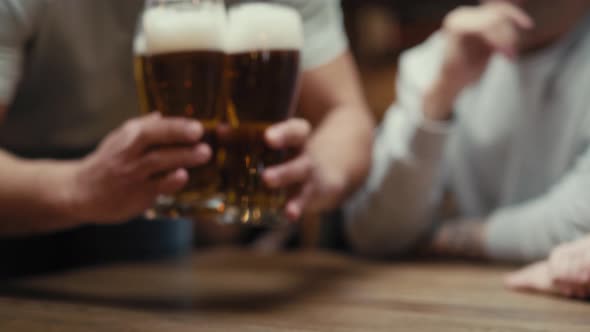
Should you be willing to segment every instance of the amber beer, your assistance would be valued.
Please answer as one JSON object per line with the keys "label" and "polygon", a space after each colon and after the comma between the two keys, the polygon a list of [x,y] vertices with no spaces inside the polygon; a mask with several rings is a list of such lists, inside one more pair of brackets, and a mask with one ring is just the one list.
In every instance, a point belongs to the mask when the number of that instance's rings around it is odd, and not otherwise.
{"label": "amber beer", "polygon": [[247,4],[232,8],[229,14],[229,25],[227,41],[228,61],[227,73],[230,102],[228,104],[226,121],[231,129],[224,135],[220,135],[220,142],[225,150],[226,158],[223,171],[224,177],[223,187],[226,201],[226,217],[241,224],[260,225],[276,225],[284,222],[283,212],[287,197],[285,191],[269,189],[263,182],[261,177],[262,173],[267,167],[284,162],[288,157],[286,151],[277,151],[268,147],[264,139],[264,132],[272,125],[285,120],[291,115],[297,90],[300,67],[300,52],[303,42],[302,24],[298,13],[293,9],[279,5],[255,3]]}
{"label": "amber beer", "polygon": [[145,114],[155,111],[156,109],[155,103],[153,99],[153,94],[148,93],[148,87],[150,83],[151,76],[148,71],[147,63],[148,57],[146,46],[145,37],[142,33],[137,36],[134,41],[133,54],[134,75],[137,87],[137,91],[140,111]]}
{"label": "amber beer", "polygon": [[[223,4],[218,6],[211,5],[200,11],[183,11],[176,8],[158,7],[147,10],[143,18],[143,26],[145,33],[147,55],[143,64],[144,88],[148,107],[159,110],[164,116],[186,117],[198,120],[204,125],[206,132],[203,142],[208,144],[213,148],[214,156],[209,164],[189,170],[190,176],[189,184],[174,199],[174,206],[182,212],[194,213],[196,209],[207,207],[211,200],[216,199],[221,183],[221,174],[218,166],[216,129],[223,117],[226,102],[224,72],[226,57],[224,50],[224,34],[226,27],[226,19]],[[137,61],[143,61],[140,56]]]}

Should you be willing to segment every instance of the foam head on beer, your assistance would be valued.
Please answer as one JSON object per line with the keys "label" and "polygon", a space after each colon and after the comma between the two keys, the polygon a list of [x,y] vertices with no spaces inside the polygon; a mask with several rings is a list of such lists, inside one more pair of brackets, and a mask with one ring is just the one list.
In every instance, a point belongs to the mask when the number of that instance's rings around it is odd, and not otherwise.
{"label": "foam head on beer", "polygon": [[133,43],[133,51],[134,55],[140,56],[144,56],[147,55],[147,48],[145,35],[142,33],[136,36]]}
{"label": "foam head on beer", "polygon": [[[221,114],[224,91],[223,75],[225,60],[225,34],[227,26],[227,17],[225,7],[222,2],[218,2],[186,0],[163,2],[158,6],[147,8],[142,17],[143,33],[145,37],[146,65],[145,73],[148,83],[147,95],[153,99],[159,111],[166,116],[182,116],[194,118],[213,126]],[[135,47],[141,50],[141,38]]]}
{"label": "foam head on beer", "polygon": [[224,39],[227,23],[225,8],[222,4],[208,4],[193,8],[185,6],[177,8],[173,7],[156,7],[148,9],[145,13],[143,19],[143,24],[146,39],[145,43],[147,52],[151,54],[159,54],[201,50],[224,51]]}
{"label": "foam head on beer", "polygon": [[303,34],[303,27],[300,15],[295,9],[281,5],[266,3],[247,3],[232,8],[229,12],[229,24],[226,48],[229,53],[245,53],[250,51],[263,50],[300,50],[303,46],[304,39]]}

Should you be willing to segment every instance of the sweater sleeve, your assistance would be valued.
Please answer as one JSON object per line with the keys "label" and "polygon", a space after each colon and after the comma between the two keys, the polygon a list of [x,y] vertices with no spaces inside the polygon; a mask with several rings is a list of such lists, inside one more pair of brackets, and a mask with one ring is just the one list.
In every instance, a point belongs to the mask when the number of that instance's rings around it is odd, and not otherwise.
{"label": "sweater sleeve", "polygon": [[572,241],[590,232],[590,148],[579,159],[575,167],[560,182],[544,195],[523,204],[505,208],[497,211],[490,217],[487,228],[486,245],[488,254],[494,259],[527,262],[544,259],[549,255],[552,249],[562,243]]}
{"label": "sweater sleeve", "polygon": [[440,198],[437,189],[440,178],[444,146],[450,129],[447,123],[436,123],[428,121],[423,117],[422,102],[424,90],[433,80],[439,66],[438,55],[441,41],[439,36],[434,36],[423,45],[402,56],[397,83],[398,101],[389,110],[383,123],[377,132],[373,155],[373,166],[369,178],[364,186],[348,203],[345,210],[347,236],[352,246],[360,253],[375,256],[391,256],[403,253],[414,246],[417,240],[429,229]]}

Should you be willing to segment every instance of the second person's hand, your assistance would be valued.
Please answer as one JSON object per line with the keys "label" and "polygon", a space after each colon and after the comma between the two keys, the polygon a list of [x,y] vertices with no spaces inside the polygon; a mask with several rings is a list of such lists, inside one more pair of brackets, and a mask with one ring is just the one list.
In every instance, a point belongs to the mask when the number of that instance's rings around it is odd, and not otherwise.
{"label": "second person's hand", "polygon": [[268,168],[263,174],[263,178],[267,186],[273,189],[286,188],[296,188],[298,189],[295,195],[289,199],[285,208],[287,217],[290,221],[296,221],[301,217],[306,205],[305,198],[307,193],[312,185],[314,169],[314,164],[312,159],[306,151],[305,147],[311,134],[311,126],[308,121],[301,119],[291,119],[276,125],[268,129],[265,134],[265,139],[270,147],[277,150],[294,149],[299,150],[300,154],[293,159],[283,164]]}
{"label": "second person's hand", "polygon": [[442,27],[442,33],[446,43],[444,58],[439,75],[426,95],[425,115],[434,120],[444,120],[449,118],[453,108],[453,103],[463,89],[479,80],[487,67],[491,56],[496,53],[502,54],[511,59],[516,58],[522,32],[533,28],[534,22],[522,9],[508,2],[491,2],[484,5],[463,7],[456,9],[447,16]]}

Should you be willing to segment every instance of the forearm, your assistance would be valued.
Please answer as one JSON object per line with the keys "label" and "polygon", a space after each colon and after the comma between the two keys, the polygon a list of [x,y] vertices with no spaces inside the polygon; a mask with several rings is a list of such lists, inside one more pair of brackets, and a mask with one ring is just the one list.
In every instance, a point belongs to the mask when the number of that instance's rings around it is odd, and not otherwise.
{"label": "forearm", "polygon": [[312,158],[318,171],[320,195],[322,196],[322,209],[329,208],[334,208],[343,201],[346,196],[355,190],[365,178],[369,170],[374,126],[374,118],[365,101],[359,81],[358,74],[352,57],[349,53],[345,53],[329,63],[305,73],[303,77],[299,114],[312,124],[314,131],[306,147],[307,151]]}
{"label": "forearm", "polygon": [[402,254],[413,248],[431,226],[434,212],[439,202],[440,192],[442,156],[447,134],[445,129],[426,124],[415,112],[394,107],[388,113],[377,138],[373,152],[373,164],[370,177],[363,187],[347,205],[346,211],[348,236],[353,246],[360,252],[371,255],[383,256]]}
{"label": "forearm", "polygon": [[[362,190],[349,204],[347,210],[347,222],[349,238],[358,251],[373,255],[393,255],[406,253],[414,248],[428,233],[440,201],[441,192],[443,152],[449,130],[455,102],[461,90],[461,86],[456,86],[449,81],[434,61],[425,61],[423,55],[410,53],[402,58],[397,86],[398,98],[397,105],[390,109],[380,131],[374,151],[373,166],[370,179]],[[425,78],[424,63],[431,64]]]}
{"label": "forearm", "polygon": [[[339,188],[338,192],[346,196],[355,191],[362,183],[369,172],[373,139],[374,121],[368,110],[363,105],[339,105],[330,111],[316,129],[307,147],[314,151],[319,162],[339,167],[331,167],[331,171],[325,175],[332,178],[327,180]],[[341,201],[346,197],[339,197],[337,201]]]}
{"label": "forearm", "polygon": [[569,179],[563,183],[552,193],[523,204],[501,209],[489,216],[484,220],[462,220],[443,224],[435,234],[428,251],[433,254],[445,256],[454,256],[470,258],[487,258],[495,260],[518,262],[531,262],[544,259],[550,254],[551,250],[564,243],[572,241],[590,232],[590,212],[584,192],[588,183],[581,176]]}
{"label": "forearm", "polygon": [[47,161],[28,161],[17,158],[4,151],[0,150],[0,189],[0,236],[24,235],[34,233],[54,231],[77,226],[78,222],[72,215],[69,206],[73,193],[70,192],[72,187],[69,182],[74,168],[74,163]]}

